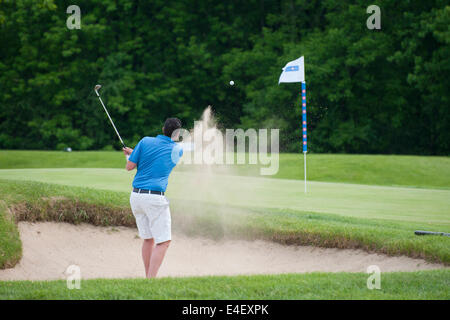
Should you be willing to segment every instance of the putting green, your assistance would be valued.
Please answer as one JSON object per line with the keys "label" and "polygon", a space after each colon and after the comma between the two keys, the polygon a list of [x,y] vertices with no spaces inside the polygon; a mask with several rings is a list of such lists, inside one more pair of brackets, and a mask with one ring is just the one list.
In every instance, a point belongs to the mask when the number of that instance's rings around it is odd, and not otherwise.
{"label": "putting green", "polygon": [[[364,218],[371,218],[439,224],[446,227],[450,226],[450,190],[423,189],[417,188],[389,187],[336,183],[308,182],[308,192],[305,196],[303,181],[267,178],[235,176],[174,171],[169,181],[168,195],[169,199],[186,200],[200,200],[219,205],[232,205],[253,208],[270,208],[329,213]],[[77,168],[75,169],[8,169],[0,170],[0,179],[27,180],[118,191],[130,191],[134,172],[127,172],[122,169],[103,169]]]}

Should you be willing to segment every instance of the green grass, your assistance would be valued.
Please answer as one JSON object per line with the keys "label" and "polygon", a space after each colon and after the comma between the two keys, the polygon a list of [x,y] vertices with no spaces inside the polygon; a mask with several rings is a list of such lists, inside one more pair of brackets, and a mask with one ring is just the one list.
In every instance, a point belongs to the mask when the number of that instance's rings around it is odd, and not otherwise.
{"label": "green grass", "polygon": [[8,208],[5,201],[0,201],[0,268],[13,267],[20,260],[22,253],[22,248],[18,230],[14,220],[12,216],[8,213]]}
{"label": "green grass", "polygon": [[65,281],[41,281],[37,282],[25,281],[2,282],[0,286],[0,299],[175,299],[327,299],[440,299],[447,300],[450,296],[450,270],[434,270],[433,271],[381,273],[381,289],[369,290],[366,285],[368,274],[360,273],[320,273],[252,276],[164,278],[148,280],[144,279],[98,279],[81,281],[81,290],[68,290]]}
{"label": "green grass", "polygon": [[[308,179],[312,181],[319,181],[390,186],[408,186],[450,189],[450,157],[379,155],[308,154]],[[122,152],[102,151],[76,152],[30,151],[2,150],[0,154],[0,169],[41,168],[123,168],[125,164]],[[304,175],[303,168],[303,154],[280,154],[279,172],[271,178],[302,180]],[[253,165],[219,166],[215,171],[247,176],[259,176],[259,166]],[[186,165],[176,169],[180,171],[190,170],[191,166]]]}
{"label": "green grass", "polygon": [[[221,175],[212,175],[174,171],[170,177],[167,195],[169,199],[181,201],[200,201],[216,205],[218,210],[222,207],[237,206],[249,209],[267,209],[290,210],[333,214],[358,218],[382,219],[398,221],[422,223],[424,228],[434,227],[439,229],[450,225],[450,190],[443,190],[415,188],[373,186],[336,183],[310,182],[308,186],[309,191],[305,196],[303,181]],[[128,172],[123,169],[84,169],[20,169],[0,170],[0,179],[21,180],[28,180],[113,191],[130,192],[134,172]]]}
{"label": "green grass", "polygon": [[[317,181],[337,182],[341,183],[343,182],[372,185],[395,186],[411,186],[431,188],[450,188],[450,157],[405,156],[391,155],[356,155],[334,154],[310,154],[307,159],[309,179]],[[290,179],[303,179],[303,172],[301,155],[293,154],[281,154],[280,168],[277,178]]]}
{"label": "green grass", "polygon": [[[375,156],[345,155],[308,155],[309,177],[308,194],[303,193],[303,161],[301,155],[280,154],[280,172],[274,177],[258,177],[258,166],[212,167],[210,174],[200,173],[197,168],[184,165],[176,168],[169,181],[168,195],[171,205],[174,230],[190,235],[199,235],[214,238],[232,238],[265,239],[287,244],[307,244],[325,247],[356,248],[393,255],[400,254],[450,264],[450,238],[436,236],[417,237],[412,232],[417,229],[450,232],[450,160],[445,157]],[[129,193],[134,172],[125,172],[123,156],[118,152],[80,152],[0,151],[0,233],[0,267],[14,265],[21,256],[21,246],[17,227],[8,216],[8,207],[19,219],[34,221],[50,220],[74,223],[86,222],[98,225],[135,225],[129,206]],[[288,275],[222,277],[168,278],[149,281],[144,279],[96,280],[82,281],[82,290],[67,290],[64,281],[22,281],[0,282],[0,299],[221,299],[449,299],[449,269],[422,272],[382,274],[382,290],[367,290],[366,285],[367,275],[355,273],[320,273]]]}

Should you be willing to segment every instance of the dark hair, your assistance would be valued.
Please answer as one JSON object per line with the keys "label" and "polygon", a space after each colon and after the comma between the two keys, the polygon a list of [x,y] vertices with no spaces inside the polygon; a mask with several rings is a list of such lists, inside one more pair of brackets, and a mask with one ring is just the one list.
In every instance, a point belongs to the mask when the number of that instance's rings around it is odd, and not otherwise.
{"label": "dark hair", "polygon": [[177,118],[169,118],[165,121],[163,129],[164,135],[168,137],[172,137],[172,133],[177,129],[180,129],[181,127],[181,121]]}

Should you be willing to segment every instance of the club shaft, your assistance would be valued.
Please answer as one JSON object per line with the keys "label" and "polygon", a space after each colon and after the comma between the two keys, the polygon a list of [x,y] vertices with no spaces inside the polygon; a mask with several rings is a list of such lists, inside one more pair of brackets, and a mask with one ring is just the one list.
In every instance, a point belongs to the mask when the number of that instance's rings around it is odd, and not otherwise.
{"label": "club shaft", "polygon": [[113,121],[108,112],[100,96],[96,90],[96,92],[98,97],[108,117],[115,131],[123,146],[124,147],[126,147],[118,131],[115,126]]}

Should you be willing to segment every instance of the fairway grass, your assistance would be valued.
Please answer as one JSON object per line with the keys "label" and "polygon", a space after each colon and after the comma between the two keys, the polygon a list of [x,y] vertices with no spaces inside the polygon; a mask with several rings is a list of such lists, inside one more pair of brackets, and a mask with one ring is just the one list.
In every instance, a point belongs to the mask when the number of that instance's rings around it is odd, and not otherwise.
{"label": "fairway grass", "polygon": [[[450,157],[382,155],[357,155],[335,154],[308,154],[308,180],[315,181],[390,186],[402,186],[450,189]],[[122,152],[114,151],[89,151],[79,152],[37,151],[0,150],[0,169],[45,168],[124,168],[125,164]],[[279,172],[275,175],[266,177],[295,180],[303,180],[304,174],[303,167],[303,155],[280,153],[279,158]],[[260,176],[259,165],[216,166],[215,171],[230,174],[246,176]],[[178,165],[175,171],[191,171],[193,166],[189,165]]]}
{"label": "fairway grass", "polygon": [[374,300],[381,299],[440,299],[447,300],[450,296],[450,270],[434,270],[431,271],[381,273],[381,289],[368,290],[367,285],[368,274],[360,273],[319,273],[272,275],[240,276],[227,277],[223,276],[205,277],[168,278],[152,279],[105,279],[83,280],[79,290],[69,290],[65,281],[16,281],[0,282],[0,299],[152,299],[165,299],[169,300],[182,299],[244,299],[248,300],[271,299],[366,299]]}
{"label": "fairway grass", "polygon": [[[171,200],[190,202],[195,201],[216,205],[218,211],[223,207],[237,206],[249,209],[268,209],[323,213],[359,218],[384,219],[392,221],[415,222],[423,223],[422,228],[441,226],[447,229],[450,225],[450,190],[443,190],[416,188],[372,186],[341,183],[310,182],[308,194],[304,193],[303,182],[294,180],[232,176],[216,174],[200,174],[193,172],[173,172],[169,180],[169,186],[167,190],[167,197]],[[6,179],[20,181],[36,181],[71,186],[123,192],[129,192],[134,174],[123,169],[81,169],[22,169],[0,170],[0,179]]]}

